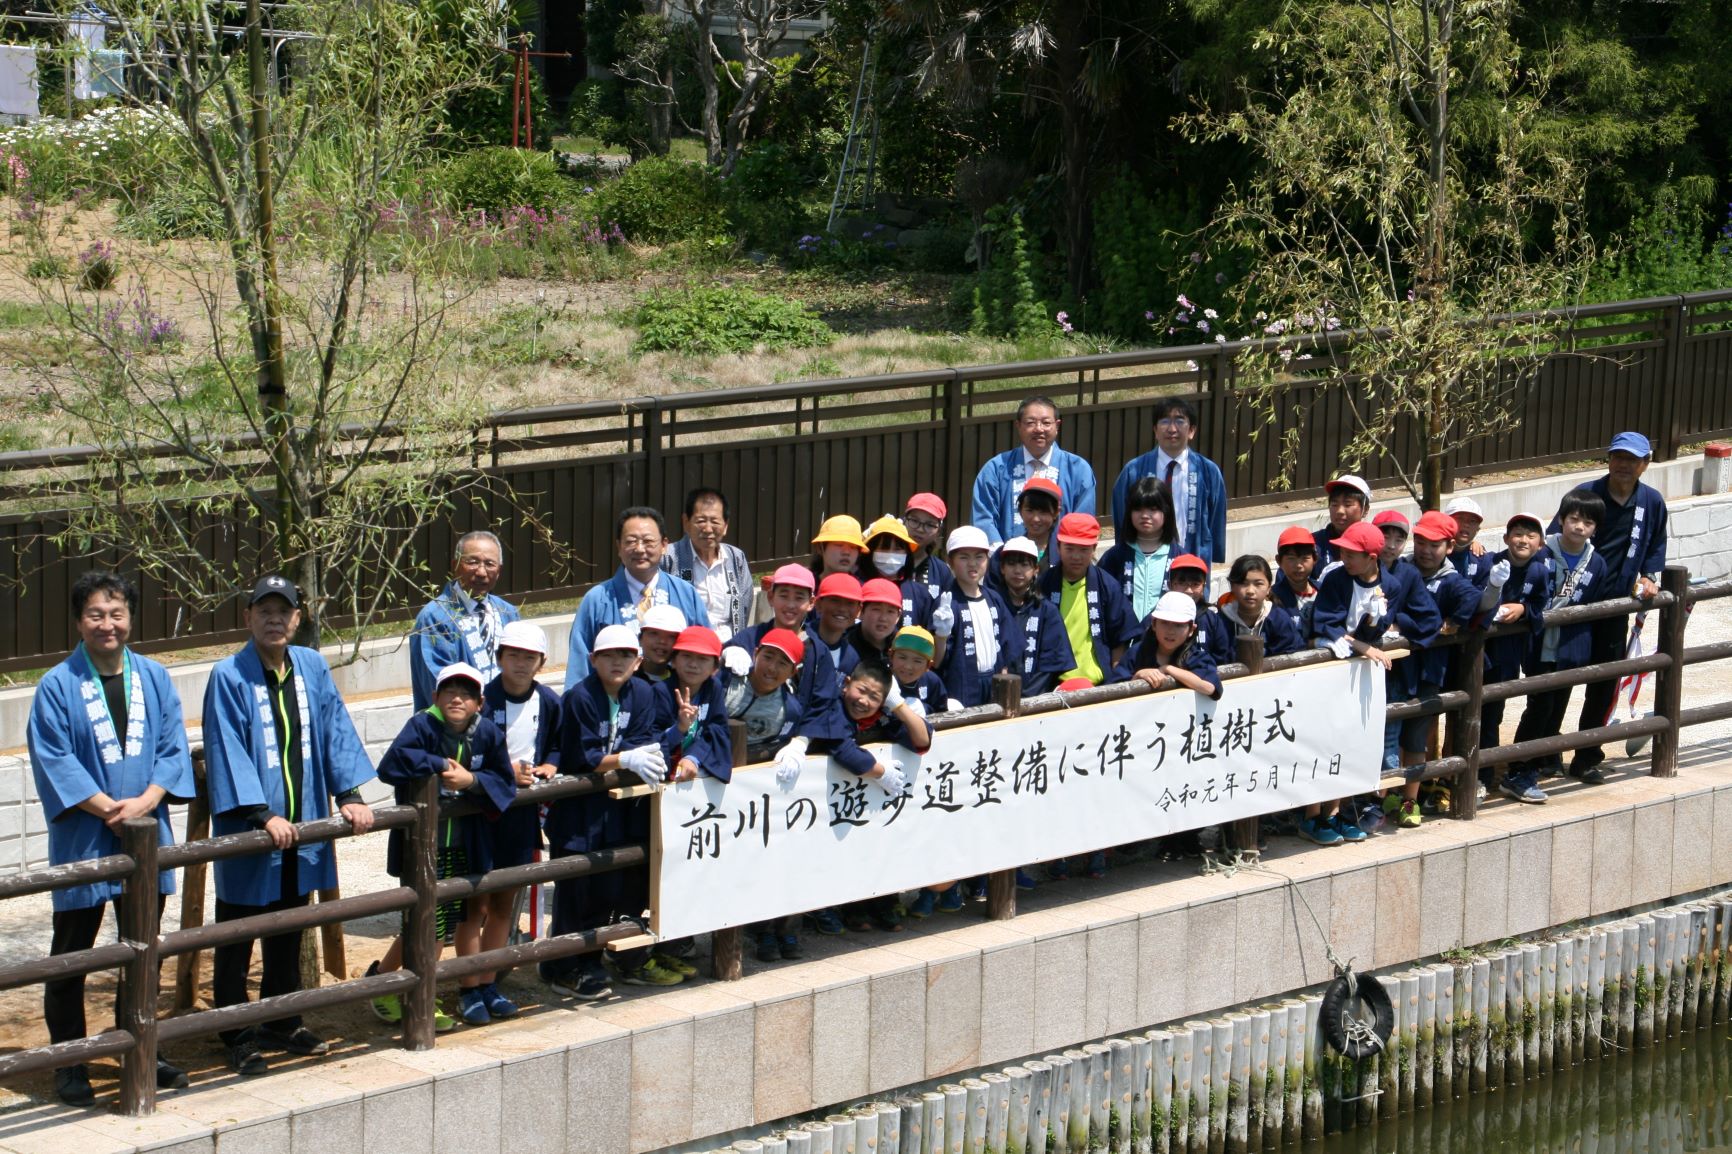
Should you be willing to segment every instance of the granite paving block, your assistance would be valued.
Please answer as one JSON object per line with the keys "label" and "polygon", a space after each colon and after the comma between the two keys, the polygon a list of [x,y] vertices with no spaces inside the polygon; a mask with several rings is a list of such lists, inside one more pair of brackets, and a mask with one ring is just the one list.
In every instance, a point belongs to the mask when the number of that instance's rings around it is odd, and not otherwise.
{"label": "granite paving block", "polygon": [[926,968],[922,966],[872,977],[870,983],[869,1092],[897,1089],[924,1078],[926,1030]]}
{"label": "granite paving block", "polygon": [[[567,1088],[567,1053],[562,1049],[555,1052],[508,1060],[501,1067],[501,1086],[505,1098],[502,1108],[502,1148],[509,1154],[565,1154],[567,1113],[564,1109],[547,1109],[544,1105],[558,1102]],[[523,1109],[518,1106],[527,1103],[537,1104],[535,1108]]]}
{"label": "granite paving block", "polygon": [[1137,1024],[1137,987],[1134,978],[1139,966],[1138,949],[1138,920],[1133,918],[1096,927],[1088,932],[1087,987],[1085,1005],[1085,1027],[1092,1038],[1132,1030]]}
{"label": "granite paving block", "polygon": [[436,1078],[434,1082],[434,1124],[432,1154],[497,1154],[501,1149],[503,1066],[496,1065],[481,1070]]}
{"label": "granite paving block", "polygon": [[1671,879],[1674,833],[1674,803],[1669,800],[1637,807],[1634,816],[1634,840],[1629,904],[1634,905],[1667,899],[1675,892]]}
{"label": "granite paving block", "polygon": [[1189,911],[1188,934],[1187,1014],[1209,1012],[1235,1001],[1235,968],[1229,961],[1237,956],[1237,912],[1235,899],[1229,898],[1191,906]]}
{"label": "granite paving block", "polygon": [[1413,960],[1419,953],[1420,934],[1421,860],[1416,856],[1382,863],[1377,867],[1376,896],[1377,919],[1373,967],[1380,968]]}
{"label": "granite paving block", "polygon": [[1293,922],[1293,938],[1299,944],[1296,951],[1297,975],[1291,986],[1306,986],[1334,978],[1335,970],[1326,951],[1330,943],[1323,937],[1329,930],[1329,919],[1335,899],[1335,878],[1326,876],[1304,880],[1286,891],[1288,902],[1287,917]]}
{"label": "granite paving block", "polygon": [[1553,831],[1548,827],[1514,835],[1509,840],[1509,878],[1506,932],[1512,935],[1533,933],[1554,924],[1549,920],[1552,896],[1553,858]]}
{"label": "granite paving block", "polygon": [[415,1085],[369,1093],[363,1100],[364,1137],[363,1154],[403,1154],[407,1151],[423,1151],[431,1148],[434,1116],[432,1081],[428,1080]]}
{"label": "granite paving block", "polygon": [[1671,889],[1676,896],[1706,888],[1714,884],[1711,865],[1712,851],[1714,794],[1706,790],[1678,797],[1674,804],[1674,827]]}
{"label": "granite paving block", "polygon": [[[1284,931],[1289,921],[1292,898],[1285,888],[1262,890],[1240,896],[1234,902],[1237,917],[1234,959],[1234,991],[1232,1001],[1248,1001],[1283,992],[1298,983],[1286,981],[1296,950],[1296,943]],[[1219,957],[1216,964],[1223,964],[1227,959]]]}
{"label": "granite paving block", "polygon": [[964,958],[932,963],[927,967],[926,1030],[926,1076],[930,1078],[968,1069],[979,1064],[981,978],[980,955],[976,953]]}
{"label": "granite paving block", "polygon": [[258,1123],[235,1126],[220,1130],[216,1133],[216,1154],[292,1154],[291,1124],[287,1116]]}
{"label": "granite paving block", "polygon": [[812,1109],[812,1044],[813,1000],[810,993],[763,1003],[757,1006],[754,1025],[754,1111],[757,1122],[769,1121]]}
{"label": "granite paving block", "polygon": [[981,993],[980,1060],[982,1064],[1004,1063],[1024,1056],[1034,1051],[1035,992],[1034,983],[1036,945],[1031,940],[1019,943],[985,950],[981,957]]}
{"label": "granite paving block", "polygon": [[1137,992],[1139,1025],[1146,1026],[1167,1022],[1183,1014],[1188,1003],[1188,984],[1189,970],[1187,962],[1189,909],[1182,908],[1146,915],[1138,921],[1138,955]]}
{"label": "granite paving block", "polygon": [[691,1133],[693,1023],[683,1022],[636,1033],[632,1036],[632,1059],[630,1091],[632,1114],[631,1142],[635,1150],[653,1149],[685,1141]]}
{"label": "granite paving block", "polygon": [[812,1095],[816,1105],[820,1107],[867,1095],[869,1082],[871,1009],[869,979],[862,977],[848,984],[818,991],[814,994]]}
{"label": "granite paving block", "polygon": [[754,1073],[755,1007],[746,1007],[739,1010],[700,1017],[693,1024],[691,1111],[691,1138],[696,1139],[751,1125],[754,1121],[753,1077]]}
{"label": "granite paving block", "polygon": [[1550,908],[1546,920],[1548,925],[1558,925],[1588,917],[1592,907],[1595,824],[1590,818],[1553,826],[1551,832]]}
{"label": "granite paving block", "polygon": [[1058,1049],[1084,1041],[1084,1019],[1086,1002],[1087,935],[1082,929],[1037,940],[1035,959],[1035,1050]]}
{"label": "granite paving block", "polygon": [[584,1149],[595,1154],[627,1154],[630,1150],[630,1096],[620,1090],[631,1084],[631,1040],[628,1035],[573,1045],[567,1052],[567,1134],[584,1136]]}
{"label": "granite paving block", "polygon": [[1326,923],[1337,956],[1359,968],[1373,968],[1376,964],[1376,935],[1381,919],[1378,900],[1378,866],[1368,866],[1337,872],[1331,876],[1331,903]]}
{"label": "granite paving block", "polygon": [[[356,1099],[295,1112],[290,1118],[292,1147],[295,1154],[327,1154],[331,1151],[352,1149],[364,1142],[363,1101]],[[494,1146],[490,1149],[480,1144],[466,1147],[468,1154],[493,1154],[497,1149],[497,1100],[495,1086],[494,1115]],[[440,1154],[446,1154],[459,1148],[450,1144],[440,1145],[436,1140],[431,1149]],[[435,1136],[437,1140],[437,1118],[435,1118]]]}
{"label": "granite paving block", "polygon": [[[1513,883],[1510,873],[1510,841],[1506,836],[1471,844],[1466,847],[1465,892],[1459,942],[1472,945],[1499,939],[1507,935],[1509,893]],[[1454,947],[1458,942],[1433,943],[1437,940],[1422,932],[1422,951],[1428,955]],[[1422,915],[1422,923],[1428,923],[1430,900],[1429,894]],[[1427,878],[1433,873],[1433,858],[1425,862]]]}
{"label": "granite paving block", "polygon": [[141,1145],[139,1149],[141,1153],[147,1151],[151,1154],[216,1154],[215,1138],[213,1134],[200,1137],[169,1142],[165,1144],[149,1145]]}
{"label": "granite paving block", "polygon": [[1732,786],[1722,786],[1713,791],[1712,852],[1711,862],[1712,878],[1711,884],[1721,885],[1732,883]]}
{"label": "granite paving block", "polygon": [[1594,836],[1592,853],[1590,913],[1596,915],[1624,910],[1630,906],[1632,889],[1631,876],[1634,847],[1634,809],[1627,809],[1597,816],[1593,820]]}

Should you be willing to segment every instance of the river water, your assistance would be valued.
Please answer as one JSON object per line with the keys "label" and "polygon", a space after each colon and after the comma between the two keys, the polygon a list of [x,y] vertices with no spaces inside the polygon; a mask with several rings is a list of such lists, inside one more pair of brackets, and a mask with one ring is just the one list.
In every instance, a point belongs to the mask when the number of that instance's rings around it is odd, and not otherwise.
{"label": "river water", "polygon": [[1419,1109],[1397,1119],[1379,1119],[1330,1136],[1321,1145],[1326,1154],[1487,1154],[1495,1150],[1531,1154],[1639,1154],[1732,1153],[1732,1035],[1726,1026],[1716,1026],[1681,1037],[1657,1041],[1650,1050],[1617,1054],[1481,1094],[1460,1096],[1448,1105]]}

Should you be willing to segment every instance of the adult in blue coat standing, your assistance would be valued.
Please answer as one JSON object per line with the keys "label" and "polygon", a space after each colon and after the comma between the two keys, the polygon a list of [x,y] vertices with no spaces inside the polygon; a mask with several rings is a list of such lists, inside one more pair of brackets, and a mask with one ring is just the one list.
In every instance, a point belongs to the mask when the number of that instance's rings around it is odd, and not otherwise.
{"label": "adult in blue coat standing", "polygon": [[503,626],[519,619],[518,610],[492,592],[502,573],[502,546],[497,536],[483,529],[463,534],[455,543],[450,579],[440,594],[417,614],[410,642],[413,708],[418,712],[431,706],[434,682],[440,670],[454,664],[468,664],[482,674],[484,687],[497,675],[496,649]]}
{"label": "adult in blue coat standing", "polygon": [[990,458],[978,473],[973,488],[972,523],[985,532],[993,546],[1026,532],[1017,508],[1017,496],[1032,477],[1045,477],[1057,483],[1063,496],[1059,516],[1072,512],[1096,513],[1096,485],[1094,469],[1088,461],[1057,446],[1061,422],[1056,405],[1048,396],[1033,396],[1020,403],[1015,417],[1019,446]]}
{"label": "adult in blue coat standing", "polygon": [[[191,800],[195,787],[179,698],[163,666],[127,648],[138,593],[131,583],[111,572],[93,571],[80,576],[71,589],[71,604],[81,642],[71,655],[42,678],[33,699],[26,733],[34,782],[47,820],[50,863],[58,866],[120,853],[119,831],[128,819],[155,816],[160,845],[174,842],[165,800]],[[117,922],[126,899],[121,881],[113,879],[53,890],[51,955],[93,947],[108,903],[115,903]],[[51,1042],[60,1043],[86,1037],[83,974],[44,983],[43,1008]],[[86,1067],[81,1062],[55,1071],[55,1092],[68,1105],[86,1106],[95,1101]],[[185,1087],[186,1075],[159,1056],[156,1076],[158,1088]],[[159,876],[159,894],[175,892],[172,871]]]}
{"label": "adult in blue coat standing", "polygon": [[609,580],[590,589],[581,602],[570,631],[564,688],[567,692],[590,674],[590,649],[599,631],[610,625],[624,625],[635,635],[641,630],[641,616],[657,605],[671,605],[682,612],[688,625],[712,625],[706,606],[693,585],[660,567],[668,545],[666,525],[660,511],[644,505],[624,508],[616,520],[615,538],[620,567]]}
{"label": "adult in blue coat standing", "polygon": [[[209,674],[203,710],[208,792],[215,836],[264,829],[277,851],[219,860],[215,866],[217,922],[305,906],[312,891],[337,885],[336,853],[328,843],[297,844],[296,824],[329,817],[333,798],[358,835],[372,828],[373,813],[360,799],[359,786],[376,776],[326,663],[316,650],[288,644],[300,623],[299,593],[287,579],[275,574],[261,579],[253,590],[243,617],[252,639],[238,652],[218,663]],[[328,1045],[304,1026],[297,1014],[264,1025],[221,1032],[232,1068],[244,1075],[263,1074],[267,1068],[261,1047],[308,1055],[325,1053]],[[263,938],[260,998],[299,991],[301,934],[291,932]],[[253,941],[249,939],[214,950],[213,1003],[217,1006],[245,1003]]]}
{"label": "adult in blue coat standing", "polygon": [[1114,525],[1125,525],[1129,490],[1144,476],[1155,476],[1163,481],[1172,495],[1178,534],[1173,552],[1194,554],[1216,564],[1226,562],[1226,512],[1228,500],[1223,474],[1217,465],[1189,448],[1197,433],[1198,415],[1193,406],[1183,398],[1166,398],[1156,404],[1154,419],[1157,447],[1131,460],[1122,468],[1112,491]]}

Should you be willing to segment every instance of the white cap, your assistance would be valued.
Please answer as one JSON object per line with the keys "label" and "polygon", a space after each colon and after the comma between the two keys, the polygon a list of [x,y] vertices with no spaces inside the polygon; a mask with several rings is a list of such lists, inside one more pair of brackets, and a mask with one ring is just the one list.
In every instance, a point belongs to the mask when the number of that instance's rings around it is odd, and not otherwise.
{"label": "white cap", "polygon": [[1477,502],[1468,497],[1456,497],[1451,500],[1443,511],[1449,516],[1469,515],[1484,520],[1483,510]]}
{"label": "white cap", "polygon": [[449,681],[461,679],[473,682],[478,692],[485,684],[485,679],[475,667],[465,662],[458,662],[446,666],[437,674],[435,688],[441,688]]}
{"label": "white cap", "polygon": [[1371,488],[1365,480],[1356,475],[1346,474],[1332,480],[1325,485],[1326,491],[1341,487],[1348,487],[1361,494],[1368,506],[1374,500]]}
{"label": "white cap", "polygon": [[678,634],[687,627],[686,618],[678,608],[669,604],[658,604],[649,609],[640,619],[640,628],[651,629]]}
{"label": "white cap", "polygon": [[1175,591],[1170,591],[1161,595],[1150,615],[1155,620],[1190,624],[1195,622],[1197,610],[1197,603],[1190,595]]}
{"label": "white cap", "polygon": [[590,646],[590,653],[594,653],[613,650],[625,650],[641,655],[641,646],[636,633],[625,625],[609,625],[599,631]]}
{"label": "white cap", "polygon": [[946,543],[946,553],[969,549],[976,549],[990,552],[990,544],[984,530],[972,525],[957,527],[949,536]]}
{"label": "white cap", "polygon": [[1000,554],[1016,553],[1039,559],[1040,553],[1038,548],[1027,536],[1016,536],[1005,541],[1000,548]]}
{"label": "white cap", "polygon": [[500,632],[496,646],[531,652],[545,656],[547,649],[545,632],[541,627],[522,620],[507,623]]}

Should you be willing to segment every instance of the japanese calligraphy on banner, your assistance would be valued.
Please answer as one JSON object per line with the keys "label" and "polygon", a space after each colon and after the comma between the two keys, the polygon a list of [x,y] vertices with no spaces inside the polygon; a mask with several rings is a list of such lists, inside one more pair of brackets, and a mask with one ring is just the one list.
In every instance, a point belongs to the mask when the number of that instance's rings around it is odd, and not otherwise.
{"label": "japanese calligraphy on banner", "polygon": [[1383,672],[1361,659],[1229,681],[1219,703],[1187,691],[1169,692],[941,732],[924,758],[896,746],[871,746],[881,762],[899,764],[911,782],[910,792],[892,800],[875,784],[814,755],[792,790],[780,790],[768,765],[737,770],[730,785],[706,777],[665,788],[658,797],[654,836],[653,930],[668,939],[925,886],[1366,792],[1377,787],[1382,757],[1385,705]]}

